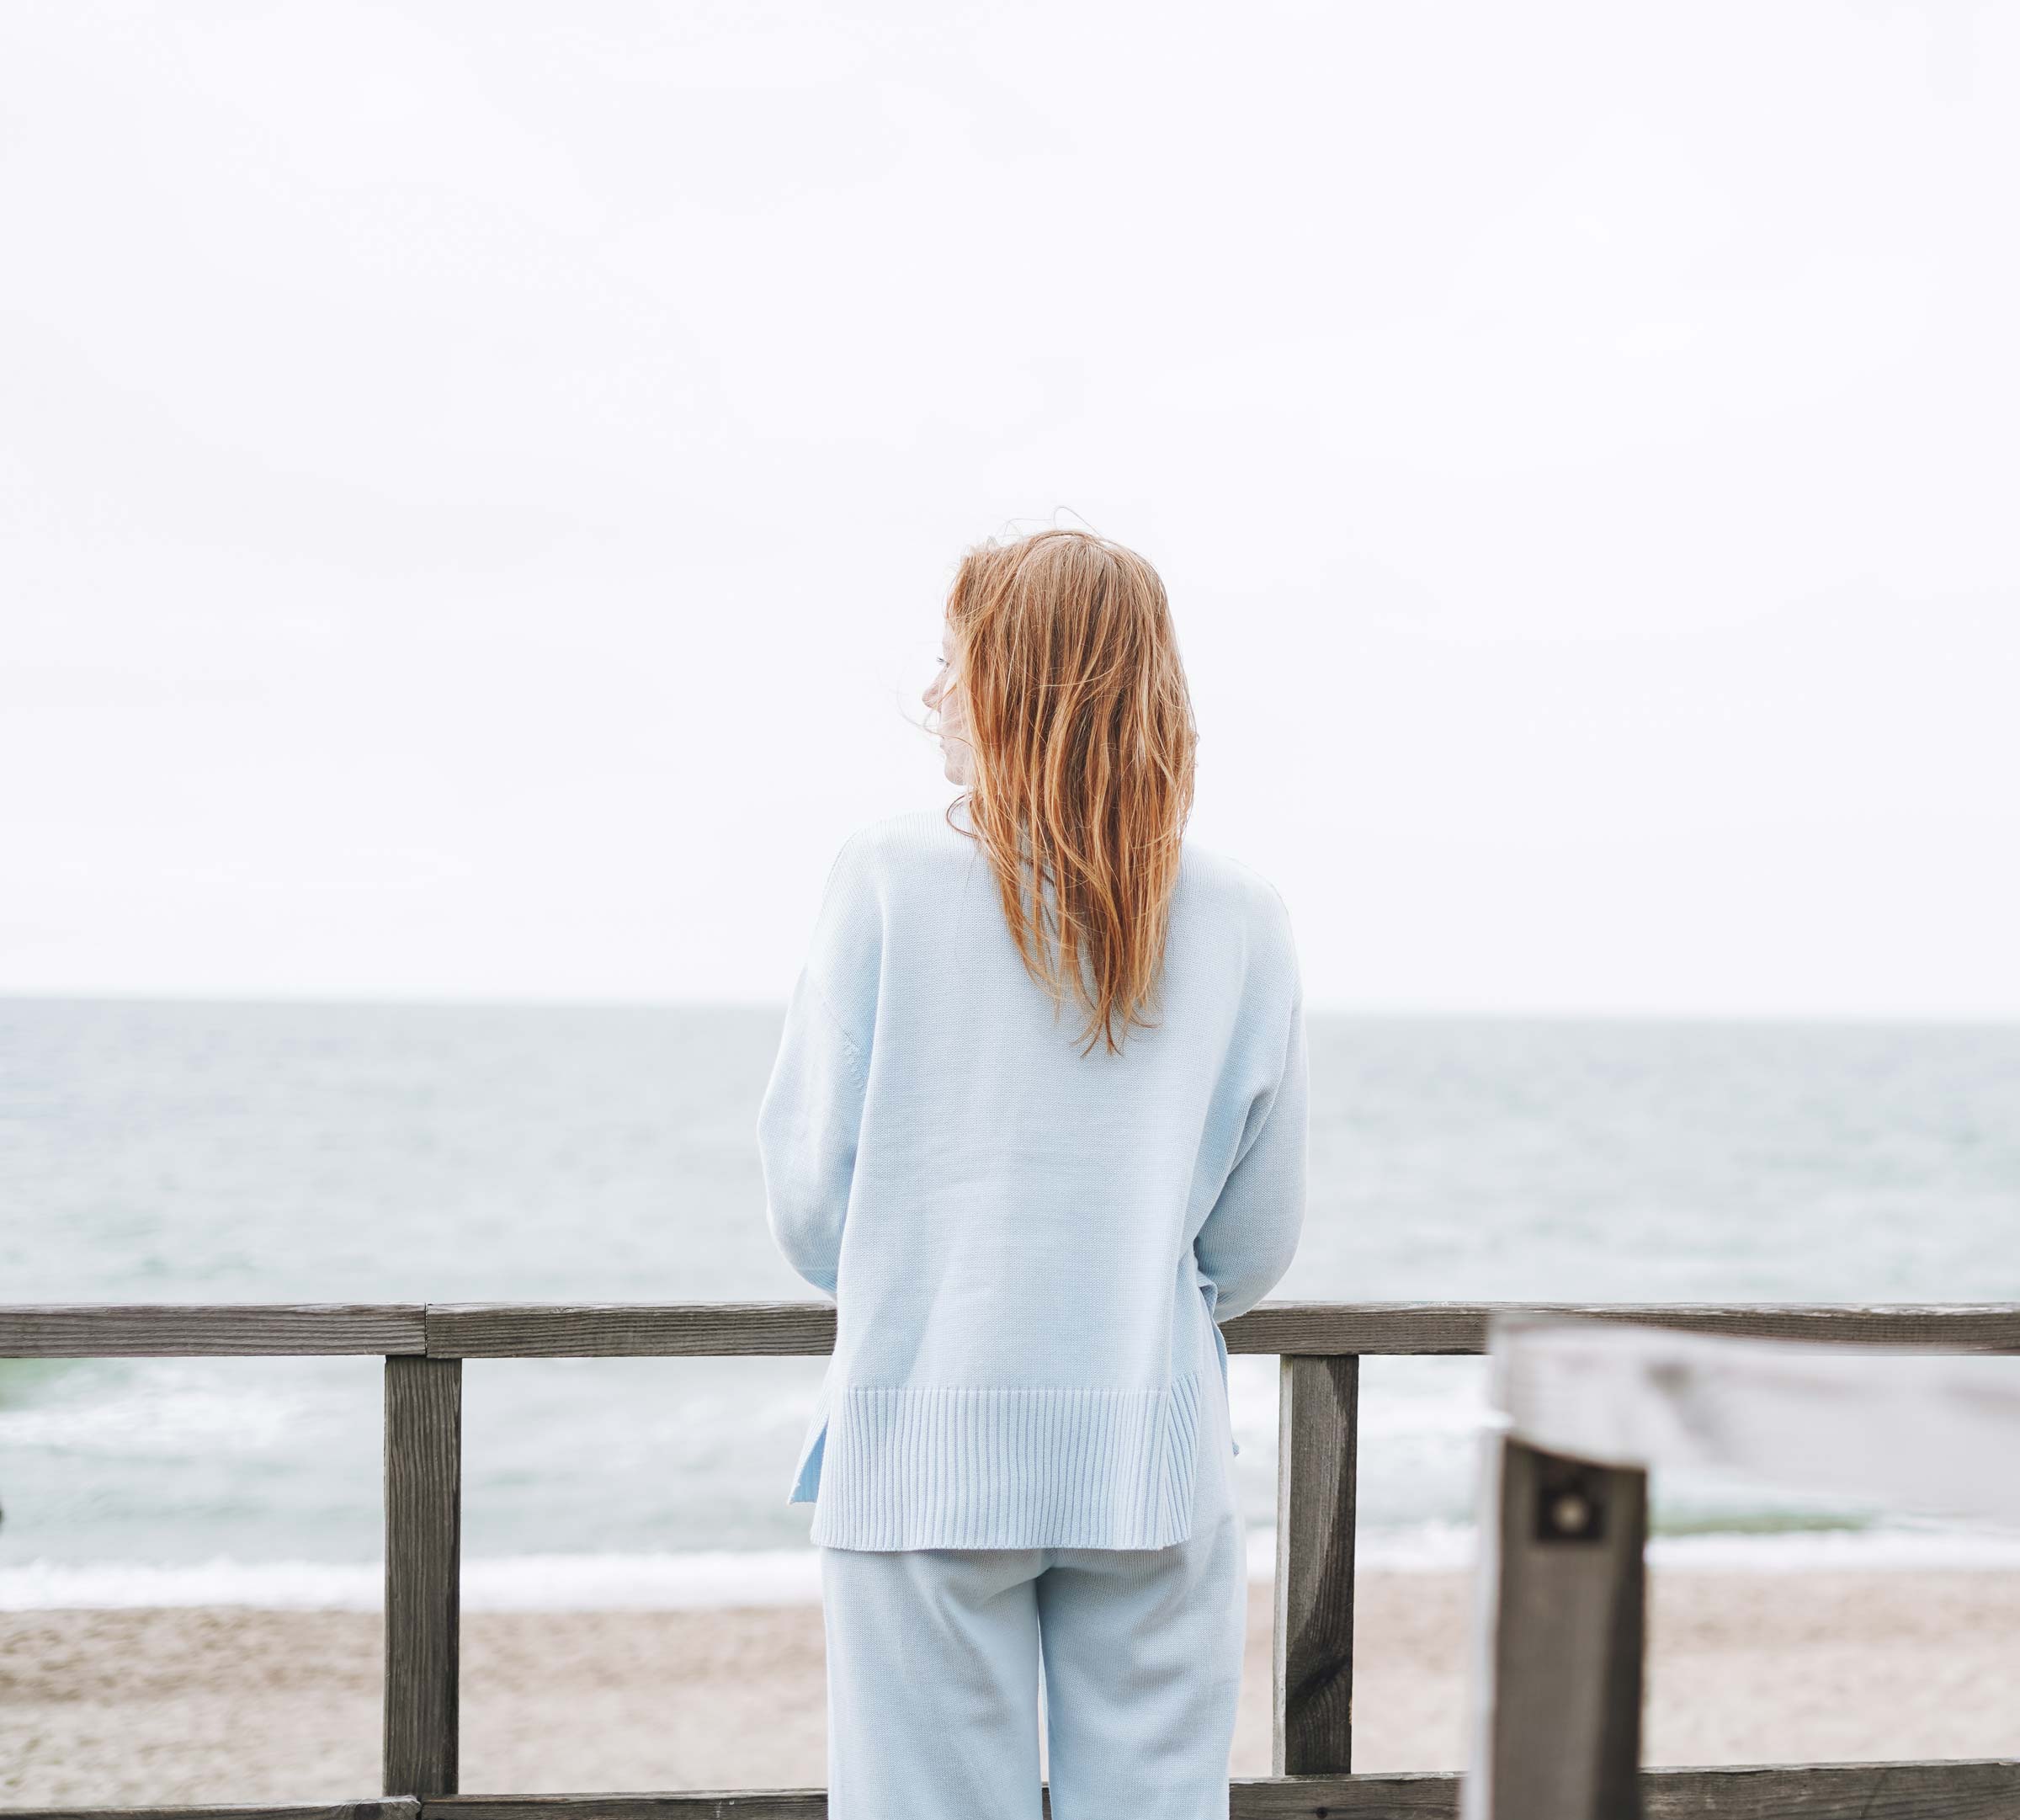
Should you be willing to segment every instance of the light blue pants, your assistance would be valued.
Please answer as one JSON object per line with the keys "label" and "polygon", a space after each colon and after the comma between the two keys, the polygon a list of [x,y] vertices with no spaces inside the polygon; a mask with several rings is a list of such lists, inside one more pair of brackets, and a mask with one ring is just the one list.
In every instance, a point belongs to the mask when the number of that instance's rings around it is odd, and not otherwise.
{"label": "light blue pants", "polygon": [[1077,1549],[858,1551],[821,1548],[827,1663],[828,1812],[832,1820],[1039,1820],[1040,1675],[1052,1820],[1227,1820],[1229,1766],[1246,1628],[1246,1530],[1233,1494],[1225,1405],[1216,1367],[1203,1405],[1193,1534],[1169,1549],[1130,1551]]}

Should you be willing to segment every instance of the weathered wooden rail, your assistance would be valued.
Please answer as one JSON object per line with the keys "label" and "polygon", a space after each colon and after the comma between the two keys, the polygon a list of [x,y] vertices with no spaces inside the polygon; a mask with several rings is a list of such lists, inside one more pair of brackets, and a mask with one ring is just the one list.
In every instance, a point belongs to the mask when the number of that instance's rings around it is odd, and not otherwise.
{"label": "weathered wooden rail", "polygon": [[[0,1356],[380,1354],[385,1357],[385,1658],[382,1797],[327,1805],[0,1811],[0,1820],[134,1820],[147,1815],[278,1820],[821,1820],[827,1805],[820,1790],[524,1796],[458,1793],[461,1378],[464,1359],[824,1354],[834,1344],[833,1305],[800,1301],[732,1304],[54,1305],[0,1307]],[[1501,1305],[1271,1302],[1225,1325],[1230,1350],[1281,1357],[1272,1775],[1231,1783],[1234,1820],[1426,1820],[1459,1814],[1459,1778],[1445,1774],[1358,1775],[1350,1771],[1358,1360],[1364,1356],[1478,1354]],[[1649,1820],[2011,1820],[2020,1814],[2020,1760],[1652,1769],[1641,1772]],[[2020,1351],[2020,1306],[1523,1305],[1523,1308],[1733,1336],[1805,1338],[1962,1351]]]}
{"label": "weathered wooden rail", "polygon": [[[1496,1320],[1491,1338],[1490,1399],[1497,1436],[1480,1485],[1470,1751],[1461,1820],[1640,1820],[1649,1480],[1653,1468],[1687,1466],[1873,1500],[1887,1508],[2020,1525],[2020,1359],[1901,1349],[1812,1344],[1523,1314]],[[1949,1769],[1925,1765],[1919,1791],[1933,1803],[1955,1793]]]}

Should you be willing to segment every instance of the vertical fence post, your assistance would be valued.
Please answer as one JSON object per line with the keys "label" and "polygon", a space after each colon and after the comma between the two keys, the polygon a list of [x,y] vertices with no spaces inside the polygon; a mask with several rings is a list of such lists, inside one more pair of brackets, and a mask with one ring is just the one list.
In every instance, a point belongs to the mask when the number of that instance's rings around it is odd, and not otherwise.
{"label": "vertical fence post", "polygon": [[461,1392],[461,1359],[390,1354],[385,1360],[385,1554],[383,1794],[421,1796],[454,1794],[458,1787]]}
{"label": "vertical fence post", "polygon": [[1472,1770],[1464,1790],[1467,1820],[1638,1820],[1641,1813],[1640,1764],[1645,1621],[1645,1472],[1563,1458],[1509,1437],[1500,1442],[1491,1525],[1481,1539],[1480,1619],[1486,1626]]}
{"label": "vertical fence post", "polygon": [[1354,1550],[1359,1358],[1353,1355],[1284,1355],[1280,1366],[1273,1666],[1273,1763],[1277,1775],[1346,1774],[1350,1770],[1354,1592]]}

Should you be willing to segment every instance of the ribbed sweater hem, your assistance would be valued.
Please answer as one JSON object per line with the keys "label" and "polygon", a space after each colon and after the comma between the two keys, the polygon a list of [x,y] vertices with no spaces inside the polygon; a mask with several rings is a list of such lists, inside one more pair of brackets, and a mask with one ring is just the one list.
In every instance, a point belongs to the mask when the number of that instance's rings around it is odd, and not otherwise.
{"label": "ribbed sweater hem", "polygon": [[815,1450],[819,1480],[811,1540],[821,1546],[868,1551],[1055,1547],[1159,1549],[1188,1539],[1191,1528],[1203,1386],[1197,1369],[1158,1388],[1124,1389],[856,1384],[838,1392]]}

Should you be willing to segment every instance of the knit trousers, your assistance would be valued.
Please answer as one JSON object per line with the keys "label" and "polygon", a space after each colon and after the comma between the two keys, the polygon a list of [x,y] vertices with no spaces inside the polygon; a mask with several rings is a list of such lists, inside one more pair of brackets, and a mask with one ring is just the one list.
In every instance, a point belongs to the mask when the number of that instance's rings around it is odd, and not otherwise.
{"label": "knit trousers", "polygon": [[1246,1530],[1233,1495],[1225,1403],[1216,1368],[1203,1408],[1193,1524],[1188,1541],[1156,1551],[1071,1549],[861,1551],[821,1548],[827,1671],[828,1816],[842,1820],[1040,1820],[1040,1698],[1052,1820],[1227,1820],[1231,1751],[1246,1631]]}

